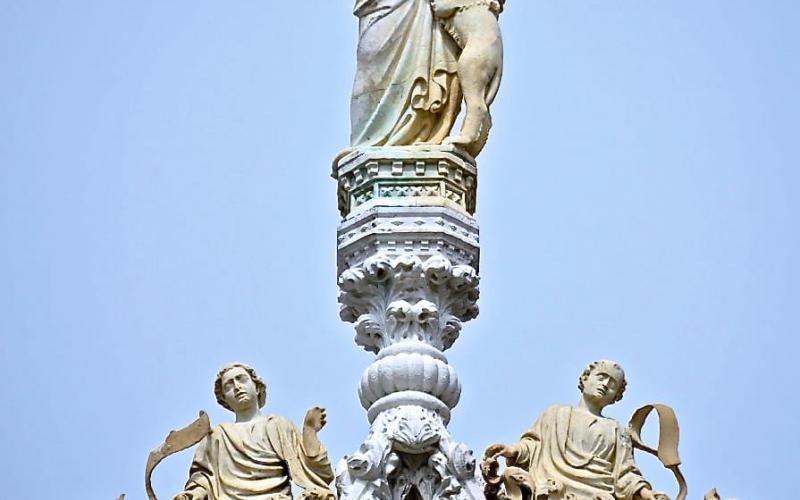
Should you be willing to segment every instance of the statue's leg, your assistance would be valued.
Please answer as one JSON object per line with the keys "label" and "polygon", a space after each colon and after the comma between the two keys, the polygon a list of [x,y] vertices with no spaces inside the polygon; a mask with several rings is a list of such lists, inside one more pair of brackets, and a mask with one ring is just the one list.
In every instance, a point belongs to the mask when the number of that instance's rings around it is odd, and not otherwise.
{"label": "statue's leg", "polygon": [[487,95],[490,86],[502,63],[502,44],[496,20],[491,12],[485,11],[486,23],[481,23],[481,31],[470,36],[459,58],[458,73],[466,106],[466,113],[462,127],[458,136],[447,139],[448,143],[468,146],[478,141],[482,134],[486,134],[490,125]]}

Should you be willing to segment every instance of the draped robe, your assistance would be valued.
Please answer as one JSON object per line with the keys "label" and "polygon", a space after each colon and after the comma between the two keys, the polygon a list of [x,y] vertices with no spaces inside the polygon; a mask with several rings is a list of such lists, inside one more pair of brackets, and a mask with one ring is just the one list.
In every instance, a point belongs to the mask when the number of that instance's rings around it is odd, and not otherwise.
{"label": "draped robe", "polygon": [[430,0],[357,0],[354,13],[359,19],[359,39],[357,53],[357,68],[351,104],[351,146],[398,146],[429,143],[439,145],[449,133],[460,110],[461,94],[457,77],[457,59],[459,48],[433,16]]}
{"label": "draped robe", "polygon": [[325,449],[315,456],[309,456],[303,448],[301,434],[290,421],[281,416],[258,416],[251,421],[240,423],[225,423],[215,426],[212,431],[198,446],[190,470],[190,477],[185,489],[203,488],[208,494],[209,500],[288,500],[292,499],[291,480],[304,489],[320,488],[326,491],[334,476]]}
{"label": "draped robe", "polygon": [[575,499],[580,500],[630,500],[645,486],[650,487],[634,462],[631,442],[626,430],[614,420],[596,416],[583,409],[567,406],[554,406],[547,409],[530,430],[526,432],[514,447],[519,453],[517,459],[508,464],[528,470],[538,498],[550,487],[559,490],[543,497],[549,500]]}

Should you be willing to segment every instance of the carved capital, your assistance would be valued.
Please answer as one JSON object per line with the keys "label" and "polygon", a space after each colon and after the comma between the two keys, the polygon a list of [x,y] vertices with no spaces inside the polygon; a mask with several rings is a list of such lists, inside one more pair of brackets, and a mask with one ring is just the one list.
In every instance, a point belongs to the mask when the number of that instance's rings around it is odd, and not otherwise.
{"label": "carved capital", "polygon": [[342,305],[340,313],[342,320],[355,323],[356,343],[368,351],[377,353],[382,349],[398,342],[414,340],[426,343],[442,351],[450,348],[457,338],[464,322],[476,317],[478,313],[477,300],[479,295],[478,286],[479,279],[474,268],[466,265],[452,265],[449,259],[436,255],[423,260],[413,255],[408,255],[392,258],[379,254],[367,259],[360,265],[344,271],[339,278],[339,301]]}

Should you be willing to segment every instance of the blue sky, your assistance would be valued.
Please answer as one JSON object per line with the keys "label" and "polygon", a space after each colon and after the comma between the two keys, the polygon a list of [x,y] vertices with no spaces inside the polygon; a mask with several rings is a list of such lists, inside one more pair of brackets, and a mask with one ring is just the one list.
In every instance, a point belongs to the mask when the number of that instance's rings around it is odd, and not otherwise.
{"label": "blue sky", "polygon": [[[354,345],[352,327],[337,320],[335,259],[336,197],[329,162],[348,141],[349,94],[355,65],[356,20],[345,0],[212,2],[204,0],[0,1],[0,361],[6,396],[0,418],[5,453],[0,458],[0,487],[7,498],[145,498],[141,479],[147,454],[173,428],[183,426],[205,408],[215,423],[231,418],[213,399],[212,380],[221,365],[238,359],[253,364],[270,386],[268,409],[300,422],[306,408],[319,404],[328,408],[329,424],[322,434],[334,461],[358,447],[368,428],[355,391],[359,376],[373,358]],[[693,499],[714,485],[727,497],[753,500],[785,496],[799,445],[795,389],[800,281],[798,122],[800,118],[800,4],[794,1],[510,0],[501,19],[506,51],[505,79],[493,111],[495,124],[488,148],[481,156],[477,216],[482,229],[481,316],[467,325],[448,357],[463,381],[462,401],[454,412],[451,432],[479,452],[492,442],[512,442],[551,404],[576,402],[578,373],[594,358],[615,358],[628,370],[629,390],[607,414],[625,421],[637,406],[658,400],[675,406],[682,426],[681,452]],[[156,471],[155,486],[161,498],[170,498],[184,483],[190,452],[171,457]],[[675,493],[673,479],[653,458],[642,456],[639,463],[658,488]]]}

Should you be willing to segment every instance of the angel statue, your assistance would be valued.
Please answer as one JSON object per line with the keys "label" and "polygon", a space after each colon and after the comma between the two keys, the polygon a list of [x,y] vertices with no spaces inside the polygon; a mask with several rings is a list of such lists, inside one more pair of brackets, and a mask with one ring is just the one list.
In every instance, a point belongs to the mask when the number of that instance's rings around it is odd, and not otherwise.
{"label": "angel statue", "polygon": [[153,468],[166,456],[199,443],[190,468],[188,480],[183,490],[173,500],[292,500],[292,482],[302,490],[301,500],[330,500],[334,498],[329,488],[333,473],[326,450],[317,435],[326,422],[325,410],[318,407],[309,409],[301,432],[288,419],[275,415],[262,415],[261,410],[266,403],[267,387],[252,367],[242,363],[233,363],[222,368],[216,377],[214,390],[218,403],[235,414],[235,421],[217,425],[211,428],[205,413],[193,424],[184,429],[170,433],[165,443],[151,453],[146,472],[146,486],[150,500],[156,500],[149,481]]}
{"label": "angel statue", "polygon": [[[626,388],[625,374],[621,366],[611,361],[602,360],[591,363],[583,372],[578,382],[581,398],[576,406],[558,405],[548,408],[518,442],[510,445],[494,444],[487,448],[482,470],[487,481],[487,498],[499,498],[541,500],[668,500],[667,495],[653,490],[651,484],[645,479],[634,461],[632,436],[629,430],[614,420],[603,415],[604,408],[620,400]],[[497,457],[505,457],[507,467],[502,478],[497,474],[498,468]]]}

